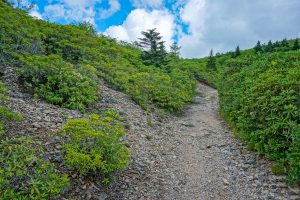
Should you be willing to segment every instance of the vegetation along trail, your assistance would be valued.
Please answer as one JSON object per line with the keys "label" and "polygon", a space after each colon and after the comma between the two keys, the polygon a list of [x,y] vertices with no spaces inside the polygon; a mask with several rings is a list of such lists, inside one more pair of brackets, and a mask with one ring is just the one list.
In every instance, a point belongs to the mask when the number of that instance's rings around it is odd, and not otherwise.
{"label": "vegetation along trail", "polygon": [[[293,37],[266,43],[266,37],[277,38],[270,35],[260,39],[253,48],[248,49],[240,43],[235,50],[226,52],[216,47],[225,47],[241,42],[238,38],[226,41],[216,37],[209,56],[200,58],[184,55],[187,50],[202,55],[209,49],[191,47],[189,42],[184,46],[181,41],[181,30],[177,40],[171,44],[165,37],[165,33],[153,24],[147,22],[147,27],[139,26],[133,32],[141,31],[140,36],[129,41],[123,41],[97,29],[96,24],[86,21],[69,21],[44,20],[30,15],[38,10],[33,1],[22,1],[0,0],[0,199],[7,200],[13,199],[102,200],[224,200],[279,199],[300,200],[300,47],[297,31]],[[182,20],[187,27],[187,33],[194,34],[184,16]],[[200,33],[194,41],[200,41],[205,34]],[[62,2],[55,1],[55,5],[65,7]],[[180,11],[186,6],[179,5],[175,12]],[[90,3],[78,7],[89,9]],[[286,30],[285,35],[292,37],[290,31]],[[41,14],[44,19],[49,15]]]}
{"label": "vegetation along trail", "polygon": [[[110,195],[111,199],[233,199],[297,199],[298,191],[287,187],[283,182],[284,177],[272,175],[271,169],[271,163],[249,151],[245,145],[235,139],[224,121],[219,117],[218,108],[218,94],[216,90],[199,82],[197,90],[200,94],[194,99],[194,103],[179,117],[171,117],[161,122],[154,114],[144,119],[141,109],[134,110],[128,101],[127,107],[119,108],[128,114],[129,122],[131,129],[126,139],[133,151],[133,160],[128,169],[123,173],[112,187]],[[118,108],[116,101],[113,108]],[[147,135],[139,134],[141,130]],[[136,113],[134,118],[130,118],[135,115],[129,112]],[[120,96],[119,101],[124,101]],[[147,124],[142,122],[148,120]]]}

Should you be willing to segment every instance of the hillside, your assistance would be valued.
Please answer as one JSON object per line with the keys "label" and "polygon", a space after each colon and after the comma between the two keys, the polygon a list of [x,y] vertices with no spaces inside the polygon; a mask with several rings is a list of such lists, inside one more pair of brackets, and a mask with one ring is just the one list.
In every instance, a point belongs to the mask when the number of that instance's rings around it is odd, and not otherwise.
{"label": "hillside", "polygon": [[[60,25],[30,17],[25,11],[14,8],[4,0],[0,0],[0,166],[0,199],[252,199],[297,199],[300,195],[300,49],[295,45],[297,40],[285,40],[251,49],[225,53],[197,59],[184,59],[170,53],[160,54],[156,52],[155,63],[149,64],[149,57],[137,43],[121,42],[97,33],[90,23],[76,23],[68,25]],[[158,62],[160,57],[165,57],[162,64]]]}
{"label": "hillside", "polygon": [[270,47],[267,45],[262,45],[259,51],[252,49],[241,51],[239,56],[231,56],[236,52],[230,52],[222,55],[218,55],[200,59],[187,60],[183,61],[187,68],[191,68],[195,74],[199,81],[203,81],[217,88],[220,96],[220,110],[221,114],[227,121],[235,133],[236,136],[249,144],[249,148],[270,159],[279,162],[272,168],[275,173],[284,174],[288,174],[288,182],[296,185],[299,181],[299,153],[300,151],[299,146],[300,88],[300,49],[295,40],[285,40],[275,43]]}

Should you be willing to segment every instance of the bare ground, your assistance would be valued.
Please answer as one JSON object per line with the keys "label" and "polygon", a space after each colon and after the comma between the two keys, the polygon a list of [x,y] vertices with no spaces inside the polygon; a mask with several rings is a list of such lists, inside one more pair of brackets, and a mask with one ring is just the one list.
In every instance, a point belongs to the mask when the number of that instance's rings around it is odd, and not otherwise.
{"label": "bare ground", "polygon": [[7,105],[14,110],[23,113],[24,121],[8,125],[8,136],[25,135],[31,135],[41,140],[45,150],[45,157],[56,164],[58,171],[69,173],[72,184],[58,199],[159,199],[171,200],[175,199],[198,200],[237,199],[235,200],[250,199],[300,199],[299,188],[288,188],[282,181],[284,177],[273,176],[270,170],[270,162],[257,156],[253,152],[249,152],[243,144],[235,139],[232,133],[218,114],[218,96],[217,91],[205,85],[200,83],[198,87],[199,94],[195,99],[195,103],[189,106],[180,117],[169,116],[165,117],[160,116],[158,112],[147,112],[142,109],[127,95],[109,88],[104,83],[101,87],[102,95],[98,102],[89,108],[89,112],[96,112],[110,108],[118,111],[123,117],[127,118],[127,134],[123,141],[132,151],[131,162],[127,169],[119,174],[114,184],[108,187],[104,186],[98,177],[81,177],[64,165],[63,157],[60,151],[61,138],[57,132],[68,118],[74,118],[82,116],[82,114],[45,103],[32,100],[31,96],[21,92],[17,83],[17,77],[11,68],[7,68],[3,79],[10,91],[10,100]]}

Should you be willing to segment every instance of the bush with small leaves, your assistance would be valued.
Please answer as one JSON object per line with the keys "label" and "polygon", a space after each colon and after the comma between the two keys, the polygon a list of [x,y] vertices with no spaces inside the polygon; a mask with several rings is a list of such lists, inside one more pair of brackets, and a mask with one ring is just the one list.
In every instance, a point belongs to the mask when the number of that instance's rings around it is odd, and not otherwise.
{"label": "bush with small leaves", "polygon": [[20,58],[24,66],[18,70],[24,80],[32,84],[34,88],[35,95],[51,103],[63,106],[71,109],[84,110],[87,105],[93,103],[98,97],[98,90],[96,72],[92,66],[86,65],[77,65],[76,67],[71,64],[66,62],[58,55],[51,55],[47,56],[27,56]]}
{"label": "bush with small leaves", "polygon": [[100,173],[104,178],[104,182],[108,183],[114,172],[124,169],[127,166],[130,153],[128,149],[119,141],[122,136],[124,136],[125,132],[122,126],[122,123],[118,121],[118,115],[110,110],[102,118],[97,115],[91,115],[90,118],[82,118],[69,120],[67,124],[63,128],[61,132],[69,137],[69,142],[64,145],[65,157],[65,161],[68,166],[78,171],[83,176],[93,173]]}
{"label": "bush with small leaves", "polygon": [[37,146],[30,138],[20,137],[18,138],[0,140],[0,167],[1,165],[0,174],[0,198],[5,200],[16,199],[28,200],[33,199],[47,199],[58,196],[68,184],[68,179],[67,175],[59,175],[55,172],[54,165],[45,161],[38,156],[42,153],[42,149],[37,147]]}
{"label": "bush with small leaves", "polygon": [[0,135],[2,135],[4,134],[4,130],[5,126],[4,125],[6,121],[18,121],[22,119],[22,118],[21,114],[15,113],[10,109],[4,105],[3,104],[4,101],[8,100],[8,96],[6,95],[7,91],[7,90],[4,85],[3,82],[0,81]]}
{"label": "bush with small leaves", "polygon": [[[249,146],[260,154],[279,163],[283,166],[288,175],[288,180],[290,184],[295,184],[300,182],[300,118],[300,55],[300,51],[292,52],[270,53],[266,54],[243,56],[234,60],[229,60],[222,70],[222,78],[219,83],[220,104],[222,113],[233,128],[239,137],[249,144]],[[274,172],[280,171],[278,167],[273,167]]]}

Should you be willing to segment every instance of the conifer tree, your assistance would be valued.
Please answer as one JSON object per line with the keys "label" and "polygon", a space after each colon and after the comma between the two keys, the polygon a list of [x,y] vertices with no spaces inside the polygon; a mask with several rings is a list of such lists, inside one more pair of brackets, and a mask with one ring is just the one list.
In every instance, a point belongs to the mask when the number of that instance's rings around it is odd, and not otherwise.
{"label": "conifer tree", "polygon": [[262,51],[262,49],[260,41],[259,40],[254,48],[255,52],[257,53]]}
{"label": "conifer tree", "polygon": [[213,53],[213,51],[211,48],[210,54],[208,58],[208,60],[206,64],[206,68],[212,70],[216,70],[216,59]]}
{"label": "conifer tree", "polygon": [[236,47],[235,56],[236,57],[237,57],[241,55],[239,45]]}
{"label": "conifer tree", "polygon": [[141,32],[144,37],[143,38],[139,38],[139,45],[142,49],[142,52],[141,57],[145,65],[153,65],[157,67],[161,67],[163,65],[167,64],[167,62],[166,57],[167,53],[165,49],[165,42],[161,40],[163,38],[162,37],[159,32],[156,31],[156,28],[152,29],[150,29],[146,31]]}
{"label": "conifer tree", "polygon": [[296,50],[300,49],[298,38],[294,41],[294,44],[292,50]]}
{"label": "conifer tree", "polygon": [[170,56],[175,58],[179,58],[180,54],[180,50],[181,48],[182,47],[178,46],[177,42],[174,42],[170,47]]}
{"label": "conifer tree", "polygon": [[282,40],[281,45],[283,47],[289,47],[289,44],[286,38]]}
{"label": "conifer tree", "polygon": [[266,51],[268,52],[272,52],[273,50],[273,44],[271,40],[270,39],[266,47]]}

